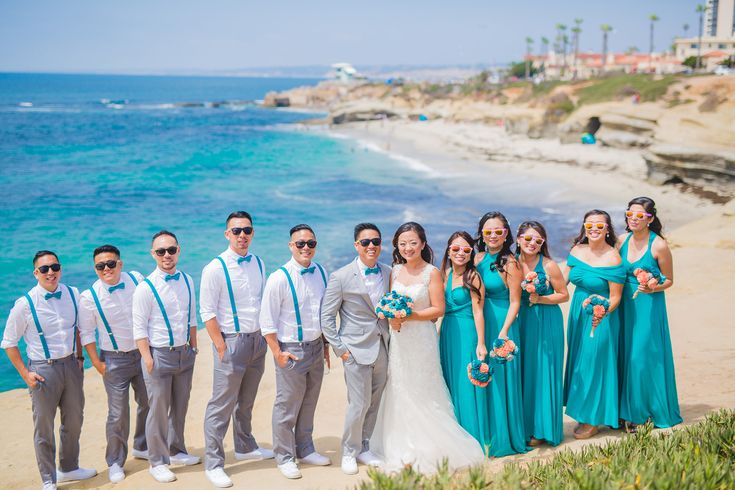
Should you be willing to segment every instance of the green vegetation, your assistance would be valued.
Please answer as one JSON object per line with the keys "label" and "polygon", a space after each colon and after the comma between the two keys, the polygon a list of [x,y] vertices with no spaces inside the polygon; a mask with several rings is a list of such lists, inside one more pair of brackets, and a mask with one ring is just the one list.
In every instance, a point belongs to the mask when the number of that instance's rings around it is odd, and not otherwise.
{"label": "green vegetation", "polygon": [[514,463],[506,464],[501,472],[492,474],[478,467],[452,476],[445,467],[430,477],[422,476],[408,466],[398,474],[389,476],[375,470],[369,470],[370,480],[359,484],[359,490],[458,489],[474,490],[515,488],[552,489],[583,488],[598,489],[643,488],[680,489],[727,489],[735,487],[735,410],[722,410],[707,416],[705,422],[667,432],[653,431],[650,424],[640,428],[639,433],[599,446],[590,444],[575,452],[568,450],[562,451],[546,462],[535,462],[524,466]]}
{"label": "green vegetation", "polygon": [[651,75],[641,74],[635,74],[631,75],[620,75],[608,78],[602,79],[591,85],[579,90],[578,94],[579,98],[578,105],[609,101],[618,99],[626,95],[620,91],[628,92],[631,87],[640,94],[641,102],[655,101],[664,95],[671,84],[677,80],[676,76],[670,75],[658,78]]}

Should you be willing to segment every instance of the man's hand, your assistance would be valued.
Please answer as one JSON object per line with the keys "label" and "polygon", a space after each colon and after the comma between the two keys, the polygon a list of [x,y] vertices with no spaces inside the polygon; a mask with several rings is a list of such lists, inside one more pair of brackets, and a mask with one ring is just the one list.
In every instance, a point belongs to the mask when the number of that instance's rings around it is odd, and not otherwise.
{"label": "man's hand", "polygon": [[144,360],[145,366],[149,374],[151,374],[154,367],[154,362],[152,357],[150,356],[144,358]]}
{"label": "man's hand", "polygon": [[36,387],[39,382],[43,383],[46,380],[41,376],[34,372],[29,371],[22,377],[28,386],[32,389]]}
{"label": "man's hand", "polygon": [[346,362],[351,356],[350,352],[349,351],[345,351],[340,357],[343,361],[344,362]]}
{"label": "man's hand", "polygon": [[104,376],[104,375],[106,371],[106,363],[100,361],[94,364],[94,366],[100,375]]}
{"label": "man's hand", "polygon": [[324,347],[324,360],[326,364],[327,369],[331,369],[331,362],[329,350],[329,344],[325,344]]}
{"label": "man's hand", "polygon": [[224,355],[226,351],[226,345],[224,341],[223,341],[219,343],[215,343],[215,348],[219,358],[220,362],[223,361]]}
{"label": "man's hand", "polygon": [[275,357],[276,362],[280,368],[286,368],[289,359],[291,359],[295,362],[299,360],[295,355],[289,352],[285,351],[280,351]]}

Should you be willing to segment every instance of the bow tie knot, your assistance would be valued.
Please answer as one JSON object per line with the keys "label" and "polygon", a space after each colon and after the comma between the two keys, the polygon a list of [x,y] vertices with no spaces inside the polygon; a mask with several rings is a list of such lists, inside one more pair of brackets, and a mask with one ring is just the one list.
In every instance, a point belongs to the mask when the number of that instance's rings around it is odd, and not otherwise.
{"label": "bow tie knot", "polygon": [[63,291],[59,290],[57,292],[53,293],[46,293],[45,296],[45,300],[47,300],[47,301],[54,298],[56,299],[60,299]]}
{"label": "bow tie knot", "polygon": [[165,277],[165,281],[167,282],[171,280],[175,280],[178,281],[180,277],[181,272],[178,272],[172,275],[168,274]]}
{"label": "bow tie knot", "polygon": [[243,262],[247,262],[249,263],[252,259],[252,255],[248,255],[244,257],[238,257],[237,262],[238,265],[242,263]]}
{"label": "bow tie knot", "polygon": [[378,266],[377,266],[370,268],[371,267],[367,267],[365,270],[365,274],[366,276],[372,274],[379,274],[380,272],[380,267]]}
{"label": "bow tie knot", "polygon": [[300,272],[301,275],[309,274],[313,274],[315,270],[315,266],[310,266],[312,267],[302,269]]}
{"label": "bow tie knot", "polygon": [[125,289],[125,285],[126,286],[124,282],[122,282],[117,285],[109,287],[108,290],[110,294],[117,290],[121,290]]}

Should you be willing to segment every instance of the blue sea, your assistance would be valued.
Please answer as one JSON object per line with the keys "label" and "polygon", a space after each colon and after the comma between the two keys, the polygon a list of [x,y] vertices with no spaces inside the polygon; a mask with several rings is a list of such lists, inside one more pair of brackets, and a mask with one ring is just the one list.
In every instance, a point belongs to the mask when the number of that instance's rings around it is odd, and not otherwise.
{"label": "blue sea", "polygon": [[[298,79],[14,74],[0,74],[0,231],[4,237],[0,262],[0,332],[14,301],[34,285],[32,257],[37,249],[57,251],[63,266],[63,282],[85,290],[95,279],[91,250],[109,242],[121,248],[126,268],[148,274],[155,265],[149,253],[151,235],[162,228],[176,232],[183,252],[178,266],[198,280],[203,266],[228,246],[222,234],[226,217],[232,210],[248,210],[254,217],[256,236],[251,250],[263,258],[270,272],[289,259],[288,228],[302,222],[314,226],[319,243],[317,260],[331,271],[354,257],[352,227],[363,220],[377,223],[388,241],[399,223],[418,218],[425,226],[439,262],[448,236],[457,229],[474,230],[482,213],[496,208],[505,212],[514,226],[527,217],[542,220],[550,230],[552,250],[558,258],[565,255],[582,210],[565,203],[552,208],[520,204],[520,199],[500,199],[501,194],[468,185],[467,180],[456,180],[423,170],[420,164],[373,150],[353,140],[334,137],[325,131],[305,130],[298,122],[322,115],[260,107],[254,103],[270,91],[314,84],[319,80]],[[0,354],[0,392],[25,386],[5,356]],[[384,247],[383,261],[390,262],[391,245]]]}

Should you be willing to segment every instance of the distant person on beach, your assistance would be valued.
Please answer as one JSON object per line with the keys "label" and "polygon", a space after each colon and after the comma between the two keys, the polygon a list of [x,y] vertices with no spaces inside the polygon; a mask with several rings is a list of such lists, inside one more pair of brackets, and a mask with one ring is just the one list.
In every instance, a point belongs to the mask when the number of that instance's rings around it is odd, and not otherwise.
{"label": "distant person on beach", "polygon": [[[84,401],[83,384],[83,358],[77,329],[78,325],[78,290],[61,283],[61,265],[57,255],[53,251],[43,250],[36,253],[33,259],[33,274],[39,283],[16,301],[9,314],[4,332],[1,346],[6,352],[11,362],[28,386],[31,398],[34,430],[34,444],[37,463],[43,484],[43,490],[56,490],[57,483],[93,478],[97,473],[95,469],[79,468],[79,442],[83,418]],[[59,470],[56,466],[56,449],[54,423],[58,407],[61,413],[61,425],[59,431]],[[18,344],[21,338],[25,341],[28,366],[23,363]]]}
{"label": "distant person on beach", "polygon": [[212,396],[205,411],[204,430],[206,451],[205,458],[205,475],[216,488],[232,487],[232,481],[224,470],[225,456],[223,441],[232,418],[234,426],[234,452],[236,460],[268,459],[274,457],[271,450],[259,447],[252,433],[252,412],[259,385],[265,369],[266,343],[259,329],[259,318],[262,293],[265,282],[265,267],[262,260],[248,251],[255,234],[251,215],[244,211],[235,211],[228,216],[224,235],[229,243],[228,248],[203,268],[200,290],[200,315],[212,340],[214,373]]}
{"label": "distant person on beach", "polygon": [[327,284],[327,276],[322,266],[312,261],[316,252],[317,242],[315,234],[311,227],[301,223],[290,230],[290,240],[288,245],[293,258],[269,276],[263,295],[260,317],[261,332],[273,354],[276,367],[276,396],[272,414],[273,437],[273,448],[278,468],[286,478],[295,479],[302,476],[296,461],[313,465],[326,466],[331,464],[331,460],[316,451],[312,437],[315,411],[324,375],[324,362],[329,368],[329,350],[323,339],[320,324],[320,306]]}
{"label": "distant person on beach", "polygon": [[[135,458],[148,459],[145,429],[149,408],[146,388],[143,376],[140,353],[134,339],[132,325],[132,308],[133,296],[137,285],[145,279],[136,271],[123,273],[123,262],[118,248],[112,245],[102,245],[93,251],[94,270],[99,279],[87,290],[82,293],[80,298],[79,321],[81,340],[94,367],[102,375],[108,402],[108,412],[106,424],[106,436],[107,444],[105,456],[108,467],[108,475],[111,483],[118,483],[125,479],[124,465],[127,457],[130,426],[129,390],[132,385],[137,406],[136,423],[132,453]],[[99,338],[100,352],[99,357],[97,351],[96,332]]]}
{"label": "distant person on beach", "polygon": [[151,475],[159,482],[170,482],[176,480],[175,474],[168,469],[169,464],[195,465],[201,461],[199,457],[188,454],[185,444],[184,432],[197,348],[196,330],[197,326],[195,290],[192,277],[176,269],[181,250],[176,237],[172,232],[163,230],[153,235],[151,253],[158,266],[136,289],[133,299],[133,324],[134,336],[142,357],[143,372],[149,399],[150,410],[146,425],[146,431]]}
{"label": "distant person on beach", "polygon": [[[376,467],[381,462],[370,450],[370,442],[387,377],[389,332],[387,320],[378,318],[375,309],[381,299],[389,290],[391,268],[378,262],[381,251],[382,238],[379,229],[372,223],[359,223],[354,230],[354,244],[357,254],[355,259],[331,275],[322,303],[321,322],[325,337],[343,362],[344,374],[348,392],[348,404],[342,441],[342,472],[355,475],[358,471],[357,462]],[[339,329],[336,322],[338,312],[340,319]]]}

